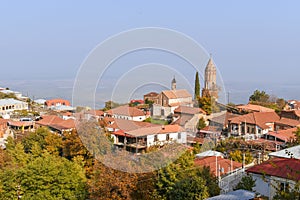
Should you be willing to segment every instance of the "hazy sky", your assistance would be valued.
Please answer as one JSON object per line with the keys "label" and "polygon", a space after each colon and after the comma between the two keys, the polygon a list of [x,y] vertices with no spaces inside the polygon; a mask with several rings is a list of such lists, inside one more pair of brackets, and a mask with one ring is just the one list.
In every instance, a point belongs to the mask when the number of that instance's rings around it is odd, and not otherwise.
{"label": "hazy sky", "polygon": [[105,39],[122,31],[134,28],[145,27],[162,27],[176,30],[190,36],[203,46],[208,52],[212,53],[216,64],[223,78],[225,84],[246,83],[277,85],[283,84],[300,85],[299,75],[300,71],[299,65],[300,61],[300,1],[296,0],[285,1],[267,0],[239,1],[222,0],[192,1],[87,1],[28,1],[0,1],[0,80],[10,80],[47,79],[51,80],[60,79],[73,79],[76,75],[78,69],[85,58],[94,47]]}

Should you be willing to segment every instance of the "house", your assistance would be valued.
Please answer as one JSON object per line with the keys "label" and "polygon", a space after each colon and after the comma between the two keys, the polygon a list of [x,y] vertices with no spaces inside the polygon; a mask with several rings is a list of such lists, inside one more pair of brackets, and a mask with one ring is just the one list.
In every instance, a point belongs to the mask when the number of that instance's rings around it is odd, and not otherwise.
{"label": "house", "polygon": [[50,99],[52,100],[48,100],[45,102],[45,106],[49,108],[53,107],[64,106],[69,106],[71,105],[69,101],[68,100],[60,99]]}
{"label": "house", "polygon": [[24,96],[23,98],[22,93],[15,91],[14,91],[7,89],[3,89],[5,90],[1,90],[0,92],[4,94],[10,95],[10,94],[14,95],[17,99],[27,98],[25,97]]}
{"label": "house", "polygon": [[114,108],[110,110],[106,111],[104,115],[108,117],[110,117],[122,119],[136,121],[142,121],[149,117],[145,114],[145,112],[135,107],[131,107],[127,105],[123,105],[125,106],[120,106],[116,108]]}
{"label": "house", "polygon": [[218,127],[221,130],[229,128],[228,127],[228,120],[235,117],[239,116],[241,115],[234,114],[227,111],[223,112],[220,113],[222,114],[218,114],[214,113],[210,115],[212,116],[208,118],[209,123],[209,127],[210,126]]}
{"label": "house", "polygon": [[19,110],[28,110],[28,103],[26,102],[21,101],[11,98],[7,98],[9,99],[0,99],[0,116],[9,115],[11,115],[14,111]]}
{"label": "house", "polygon": [[144,95],[144,102],[148,102],[146,101],[151,102],[152,102],[156,104],[158,104],[158,100],[159,94],[155,92],[151,92]]}
{"label": "house", "polygon": [[251,104],[248,104],[244,105],[240,105],[236,106],[240,113],[241,112],[274,112],[275,110],[273,109],[258,105]]}
{"label": "house", "polygon": [[276,121],[274,125],[275,128],[274,128],[276,131],[281,130],[283,130],[298,127],[296,126],[300,126],[300,121],[293,119],[292,119],[281,117],[280,120]]}
{"label": "house", "polygon": [[186,133],[183,128],[177,125],[163,125],[161,126],[153,126],[138,128],[132,130],[126,131],[120,129],[112,133],[114,139],[114,143],[120,146],[125,146],[127,151],[137,152],[141,152],[154,145],[162,146],[166,144],[175,142],[182,144],[186,144]]}
{"label": "house", "polygon": [[276,193],[276,188],[279,188],[282,192],[288,188],[292,188],[295,186],[296,182],[300,180],[300,160],[292,158],[274,158],[255,166],[249,168],[245,171],[251,175],[256,182],[256,186],[253,189],[260,194],[264,196],[268,197],[272,200]]}
{"label": "house", "polygon": [[287,143],[289,142],[293,142],[296,138],[295,132],[297,131],[297,128],[292,128],[288,129],[275,131],[269,131],[265,136],[266,139],[271,140]]}
{"label": "house", "polygon": [[280,114],[281,117],[283,118],[287,118],[296,120],[300,121],[300,110],[282,110]]}
{"label": "house", "polygon": [[87,110],[89,111],[84,111],[84,115],[85,119],[89,120],[92,119],[98,120],[104,117],[104,111],[100,110]]}
{"label": "house", "polygon": [[65,132],[70,132],[76,128],[74,119],[69,119],[65,120],[55,115],[44,115],[46,116],[42,116],[40,120],[35,122],[36,127],[47,127],[52,131],[62,134]]}
{"label": "house", "polygon": [[174,110],[173,123],[171,124],[177,124],[185,128],[185,130],[193,132],[197,131],[197,125],[201,117],[205,118],[206,114],[206,112],[200,108],[185,106],[179,106]]}
{"label": "house", "polygon": [[8,120],[7,125],[8,123],[8,127],[12,130],[23,133],[26,132],[32,131],[34,127],[34,122],[32,121],[18,121]]}
{"label": "house", "polygon": [[244,135],[251,134],[256,137],[260,137],[262,134],[266,134],[270,131],[274,131],[274,123],[280,119],[280,117],[274,112],[255,112],[235,117],[228,120],[229,128],[229,133],[233,135]]}
{"label": "house", "polygon": [[225,194],[221,194],[217,196],[211,197],[205,200],[254,200],[254,199],[256,196],[255,192],[253,192],[245,190],[238,190],[230,192],[229,192]]}
{"label": "house", "polygon": [[175,109],[180,105],[182,105],[192,107],[193,105],[192,96],[187,90],[183,89],[179,90],[166,90],[161,92],[158,97],[158,104],[153,104],[152,112],[152,116],[163,116],[165,117],[171,115],[169,114],[173,114]]}
{"label": "house", "polygon": [[[211,173],[217,177],[221,177],[226,175],[229,174],[233,173],[242,169],[242,163],[223,158],[223,156],[208,156],[206,157],[196,158],[194,161],[195,166],[198,166],[205,167],[203,166],[210,167],[210,169]],[[220,154],[215,154],[218,155]]]}
{"label": "house", "polygon": [[269,153],[269,157],[273,158],[277,157],[284,158],[291,158],[300,159],[300,145],[296,145],[298,146],[295,146],[288,148],[275,152],[273,152]]}
{"label": "house", "polygon": [[300,110],[300,102],[296,100],[289,100],[287,103],[286,107],[285,105],[285,110]]}

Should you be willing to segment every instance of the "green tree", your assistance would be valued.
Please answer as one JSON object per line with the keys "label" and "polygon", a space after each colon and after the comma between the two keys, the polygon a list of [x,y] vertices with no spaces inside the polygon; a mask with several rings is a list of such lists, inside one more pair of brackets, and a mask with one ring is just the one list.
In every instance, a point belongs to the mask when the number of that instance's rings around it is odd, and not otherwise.
{"label": "green tree", "polygon": [[243,163],[243,154],[245,157],[245,164],[249,164],[253,161],[253,157],[251,153],[248,151],[244,153],[241,152],[243,151],[237,150],[233,151],[231,151],[229,156],[231,156],[229,157],[233,159],[232,160],[242,163]]}
{"label": "green tree", "polygon": [[205,197],[218,195],[220,191],[218,187],[217,180],[213,177],[208,169],[202,169],[194,166],[194,155],[190,152],[186,151],[177,161],[171,163],[164,168],[158,171],[158,178],[156,182],[156,189],[159,199],[165,199],[180,198],[185,194],[188,198],[197,197],[196,193],[198,192]]}
{"label": "green tree", "polygon": [[203,117],[201,117],[198,122],[197,127],[198,130],[200,130],[204,128],[205,126],[206,128],[206,124],[205,121]]}
{"label": "green tree", "polygon": [[200,84],[198,71],[197,70],[195,77],[195,85],[194,98],[197,99],[200,97]]}
{"label": "green tree", "polygon": [[245,189],[243,190],[253,191],[253,187],[257,186],[256,185],[256,183],[254,182],[256,182],[251,175],[247,175],[247,176],[242,177],[241,181],[238,184],[234,189],[234,190]]}
{"label": "green tree", "polygon": [[269,100],[270,96],[264,91],[255,90],[253,94],[249,97],[249,101],[252,102],[269,102]]}
{"label": "green tree", "polygon": [[183,200],[181,199],[190,200],[201,200],[205,199],[209,197],[208,188],[206,185],[206,182],[202,177],[198,176],[188,176],[175,183],[173,190],[170,191],[167,199],[172,200]]}
{"label": "green tree", "polygon": [[24,169],[20,170],[21,184],[21,188],[24,193],[22,198],[27,199],[86,199],[87,195],[86,188],[86,180],[85,176],[84,171],[80,166],[73,162],[67,160],[67,159],[44,153],[41,157],[37,157],[37,158],[28,163]]}

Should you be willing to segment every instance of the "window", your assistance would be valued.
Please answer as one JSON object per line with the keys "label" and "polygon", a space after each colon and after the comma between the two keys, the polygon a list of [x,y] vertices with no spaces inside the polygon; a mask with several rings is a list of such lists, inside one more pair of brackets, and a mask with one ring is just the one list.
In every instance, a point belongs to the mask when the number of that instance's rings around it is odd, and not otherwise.
{"label": "window", "polygon": [[158,136],[156,134],[154,137],[154,142],[158,141]]}
{"label": "window", "polygon": [[166,136],[166,139],[167,141],[170,140],[170,137],[168,133]]}
{"label": "window", "polygon": [[178,133],[178,140],[182,139],[181,138],[181,133]]}

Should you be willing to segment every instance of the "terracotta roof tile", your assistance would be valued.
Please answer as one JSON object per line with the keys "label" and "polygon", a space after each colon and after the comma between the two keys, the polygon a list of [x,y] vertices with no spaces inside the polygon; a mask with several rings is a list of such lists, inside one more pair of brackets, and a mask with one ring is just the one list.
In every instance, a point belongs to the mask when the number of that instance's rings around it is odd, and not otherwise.
{"label": "terracotta roof tile", "polygon": [[135,107],[131,107],[127,105],[123,105],[125,106],[120,106],[116,108],[106,111],[106,113],[110,114],[111,115],[115,114],[118,115],[128,116],[133,117],[139,116],[143,116],[146,114],[143,111]]}
{"label": "terracotta roof tile", "polygon": [[[223,168],[224,169],[223,172],[220,173],[220,175],[226,174],[242,167],[242,164],[235,161],[232,161],[228,159],[225,159],[219,156],[215,157],[216,156],[210,156],[208,157],[200,158],[195,159],[194,164],[197,166],[203,166],[210,167],[211,172],[215,175],[216,173],[216,159],[217,161],[217,167],[221,169]],[[233,169],[231,171],[231,164],[232,162],[232,167]]]}
{"label": "terracotta roof tile", "polygon": [[297,130],[297,128],[290,128],[292,129],[281,130],[274,132],[269,132],[268,135],[270,135],[280,139],[286,142],[291,141],[289,140],[294,140],[296,137],[295,133]]}
{"label": "terracotta roof tile", "polygon": [[50,99],[52,100],[48,100],[45,102],[46,106],[56,106],[56,104],[59,104],[69,106],[71,105],[69,101],[68,100],[60,99]]}
{"label": "terracotta roof tile", "polygon": [[148,127],[137,129],[130,131],[128,131],[125,133],[136,137],[150,135],[161,134],[172,133],[181,132],[185,130],[178,125],[161,125],[163,126]]}
{"label": "terracotta roof tile", "polygon": [[286,118],[282,118],[274,123],[278,124],[287,125],[292,127],[296,127],[296,126],[300,125],[300,121],[292,119]]}
{"label": "terracotta roof tile", "polygon": [[230,119],[230,122],[236,124],[246,123],[258,125],[260,127],[264,129],[268,129],[269,127],[265,124],[268,123],[274,123],[274,122],[279,120],[281,118],[274,112],[253,112],[255,113],[251,113],[244,115],[236,117]]}
{"label": "terracotta roof tile", "polygon": [[161,92],[164,94],[170,99],[185,98],[192,97],[192,96],[187,90],[183,89],[179,90],[166,90]]}
{"label": "terracotta roof tile", "polygon": [[299,175],[300,167],[300,160],[292,158],[275,158],[260,164],[252,167],[246,170],[247,171],[245,172],[265,175],[278,177],[283,178],[287,178],[287,179],[299,181],[300,179],[300,173]]}
{"label": "terracotta roof tile", "polygon": [[251,104],[246,104],[248,105],[241,105],[237,106],[237,108],[242,110],[256,112],[274,112],[274,109],[268,108],[263,106]]}
{"label": "terracotta roof tile", "polygon": [[174,110],[174,113],[181,113],[188,114],[192,115],[200,113],[205,114],[206,114],[206,112],[200,108],[185,106],[180,106]]}

